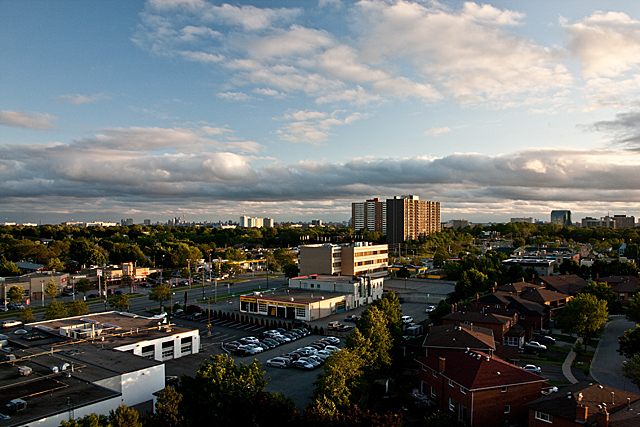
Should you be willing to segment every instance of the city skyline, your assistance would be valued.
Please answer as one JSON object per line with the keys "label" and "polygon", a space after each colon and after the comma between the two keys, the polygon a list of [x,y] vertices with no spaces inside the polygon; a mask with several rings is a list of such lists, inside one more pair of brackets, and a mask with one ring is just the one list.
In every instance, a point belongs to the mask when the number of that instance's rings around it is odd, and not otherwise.
{"label": "city skyline", "polygon": [[125,218],[160,220],[185,216],[188,222],[237,220],[239,214],[285,221],[348,221],[352,202],[410,194],[441,203],[442,221],[503,222],[514,216],[531,216],[548,222],[551,210],[571,210],[574,218],[612,214],[640,215],[640,113],[637,106],[640,57],[640,5],[633,1],[529,2],[439,2],[322,0],[302,3],[291,0],[229,3],[198,0],[43,2],[27,0],[1,3],[0,30],[4,57],[0,72],[0,218],[10,222],[115,221]]}

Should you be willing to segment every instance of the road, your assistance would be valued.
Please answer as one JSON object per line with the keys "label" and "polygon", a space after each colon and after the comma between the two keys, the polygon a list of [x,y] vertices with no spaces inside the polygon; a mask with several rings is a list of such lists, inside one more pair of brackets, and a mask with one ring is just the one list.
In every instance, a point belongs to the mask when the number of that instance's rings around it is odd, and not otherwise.
{"label": "road", "polygon": [[618,337],[622,335],[626,330],[635,329],[636,324],[627,320],[624,316],[619,315],[615,316],[610,316],[610,320],[605,326],[605,332],[600,342],[591,364],[591,376],[601,384],[635,393],[640,394],[639,388],[623,377],[621,368],[625,358],[616,351],[619,347],[618,342]]}

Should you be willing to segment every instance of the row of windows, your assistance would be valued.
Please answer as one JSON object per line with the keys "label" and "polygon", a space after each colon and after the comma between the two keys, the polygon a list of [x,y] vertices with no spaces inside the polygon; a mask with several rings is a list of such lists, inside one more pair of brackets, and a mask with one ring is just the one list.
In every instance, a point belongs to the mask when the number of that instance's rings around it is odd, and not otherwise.
{"label": "row of windows", "polygon": [[358,252],[354,254],[354,257],[361,257],[377,255],[382,254],[387,254],[388,252],[388,250],[384,249],[386,250],[378,250],[372,251]]}
{"label": "row of windows", "polygon": [[387,259],[377,259],[375,260],[370,260],[355,262],[354,265],[357,266],[370,265],[375,264],[379,264],[386,263],[387,261]]}
{"label": "row of windows", "polygon": [[553,416],[549,414],[538,411],[535,411],[535,419],[551,423],[553,422]]}

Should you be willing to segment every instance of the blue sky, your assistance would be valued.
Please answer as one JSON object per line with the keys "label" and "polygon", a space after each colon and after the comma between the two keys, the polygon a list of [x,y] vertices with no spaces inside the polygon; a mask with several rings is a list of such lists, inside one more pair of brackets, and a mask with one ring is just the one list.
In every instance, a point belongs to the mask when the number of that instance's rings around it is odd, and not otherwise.
{"label": "blue sky", "polygon": [[442,220],[502,221],[523,215],[548,220],[551,209],[572,209],[575,218],[613,213],[640,216],[640,114],[638,104],[640,53],[640,5],[635,1],[498,1],[483,3],[451,1],[264,1],[228,3],[199,0],[94,1],[0,1],[0,222],[56,222],[72,220],[166,219],[184,215],[188,221],[237,219],[238,215],[268,216],[278,220],[348,220],[352,201],[406,194],[442,202]]}

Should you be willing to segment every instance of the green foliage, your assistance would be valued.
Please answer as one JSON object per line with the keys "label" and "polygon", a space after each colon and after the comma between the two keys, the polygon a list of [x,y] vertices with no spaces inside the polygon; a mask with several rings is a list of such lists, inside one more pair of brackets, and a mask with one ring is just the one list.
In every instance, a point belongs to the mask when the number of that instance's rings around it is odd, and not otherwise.
{"label": "green foliage", "polygon": [[451,304],[444,300],[440,300],[438,304],[434,310],[429,314],[429,319],[432,324],[437,325],[441,325],[441,319],[452,311]]}
{"label": "green foliage", "polygon": [[374,301],[370,306],[378,308],[384,316],[387,322],[387,327],[391,335],[395,342],[398,342],[402,335],[402,308],[399,300],[393,291],[385,292],[382,298]]}
{"label": "green foliage", "polygon": [[12,262],[7,260],[3,255],[0,265],[0,276],[18,276],[22,274],[20,268]]}
{"label": "green foliage", "polygon": [[110,411],[109,420],[109,427],[142,427],[143,424],[140,418],[140,414],[136,410],[129,408],[125,405],[119,405],[115,411]]}
{"label": "green foliage", "polygon": [[369,369],[377,368],[387,366],[391,363],[391,358],[389,353],[393,344],[393,339],[388,327],[388,321],[383,312],[374,306],[371,306],[363,312],[360,320],[359,320],[356,328],[361,332],[363,337],[371,343],[370,352],[372,359]]}
{"label": "green foliage", "polygon": [[425,418],[420,427],[452,427],[463,426],[463,424],[455,420],[451,415],[452,414],[439,410],[436,411]]}
{"label": "green foliage", "polygon": [[70,301],[66,303],[67,308],[69,316],[78,316],[85,315],[89,313],[89,309],[87,305],[84,301],[80,300]]}
{"label": "green foliage", "polygon": [[622,371],[624,376],[632,381],[632,383],[639,387],[640,387],[640,353],[636,353],[631,356],[626,362],[626,364],[623,364]]}
{"label": "green foliage", "polygon": [[[334,354],[326,360],[324,373],[319,374],[316,382],[314,392],[314,404],[324,408],[328,412],[333,412],[337,409],[344,409],[351,402],[350,398],[354,389],[358,388],[358,383],[363,373],[364,361],[358,352],[352,352],[350,349],[346,348],[334,353]],[[330,401],[330,405],[326,404]]]}
{"label": "green foliage", "polygon": [[36,320],[32,309],[30,308],[25,308],[20,310],[20,314],[18,316],[23,323],[26,323],[33,322]]}
{"label": "green foliage", "polygon": [[456,299],[461,300],[466,299],[473,296],[477,293],[483,293],[488,289],[489,283],[488,276],[474,268],[468,270],[463,272],[460,279],[456,284],[455,289]]}
{"label": "green foliage", "polygon": [[284,273],[285,277],[290,278],[297,277],[299,274],[299,269],[297,265],[292,263],[293,264],[288,264],[284,265],[282,269]]}
{"label": "green foliage", "polygon": [[160,307],[162,307],[163,302],[170,299],[171,289],[168,285],[162,284],[155,286],[149,294],[149,299],[155,301],[159,302]]}
{"label": "green foliage", "polygon": [[589,294],[578,294],[567,302],[565,306],[556,318],[556,325],[565,333],[572,334],[574,333],[582,337],[586,352],[587,342],[589,338],[595,336],[602,330],[602,326],[608,317],[607,303],[598,299],[593,295]]}
{"label": "green foliage", "polygon": [[7,298],[12,302],[19,302],[23,300],[24,298],[24,289],[20,286],[12,286],[7,292]]}
{"label": "green foliage", "polygon": [[629,306],[628,304],[626,316],[628,320],[636,323],[640,323],[640,292],[636,292],[633,298],[629,302]]}
{"label": "green foliage", "polygon": [[121,311],[128,311],[130,306],[130,300],[129,302],[130,296],[127,294],[120,294],[122,295],[117,295],[109,300],[109,305],[114,309]]}
{"label": "green foliage", "polygon": [[54,299],[47,307],[45,312],[45,316],[44,316],[46,320],[52,320],[60,318],[68,317],[68,312],[67,308],[65,304],[61,302],[59,302]]}
{"label": "green foliage", "polygon": [[341,411],[327,411],[325,406],[330,406],[331,402],[327,402],[327,405],[323,406],[311,404],[305,411],[303,425],[306,427],[401,427],[404,425],[402,415],[398,415],[388,412],[383,414],[361,409],[357,405],[352,405]]}
{"label": "green foliage", "polygon": [[99,415],[92,413],[81,418],[68,420],[69,421],[61,421],[60,426],[63,427],[110,427],[109,420],[107,416],[103,415]]}
{"label": "green foliage", "polygon": [[618,338],[619,346],[618,352],[628,358],[635,354],[640,354],[640,326],[636,325],[635,329],[625,331],[623,335]]}
{"label": "green foliage", "polygon": [[178,393],[173,387],[167,386],[158,393],[158,397],[155,406],[155,413],[149,417],[149,422],[147,427],[181,427],[185,425],[185,417],[179,412],[179,406],[183,398],[182,394]]}
{"label": "green foliage", "polygon": [[53,258],[50,258],[47,264],[46,269],[50,271],[63,271],[65,267],[64,268],[64,264],[60,261],[60,259],[56,257],[51,257]]}
{"label": "green foliage", "polygon": [[74,286],[76,291],[81,292],[82,292],[84,296],[91,288],[91,284],[88,278],[82,278],[77,281]]}
{"label": "green foliage", "polygon": [[45,286],[45,287],[44,291],[47,296],[51,298],[55,298],[59,293],[59,290],[52,277],[52,279]]}
{"label": "green foliage", "polygon": [[621,312],[622,308],[621,303],[618,299],[616,294],[611,287],[606,284],[601,282],[597,283],[596,282],[592,282],[588,284],[579,292],[593,295],[600,300],[607,302],[607,306],[610,313],[615,314]]}

